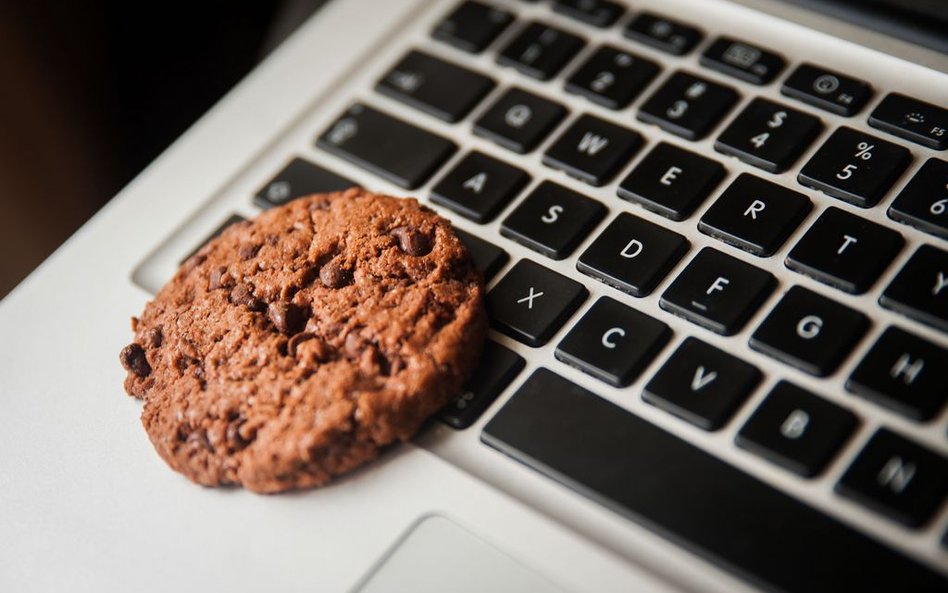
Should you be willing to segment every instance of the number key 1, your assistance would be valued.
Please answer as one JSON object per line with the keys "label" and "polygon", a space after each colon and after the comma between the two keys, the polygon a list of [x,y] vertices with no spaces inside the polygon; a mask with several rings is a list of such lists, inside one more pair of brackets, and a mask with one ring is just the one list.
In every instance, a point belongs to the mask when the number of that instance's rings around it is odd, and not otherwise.
{"label": "number key 1", "polygon": [[817,189],[827,194],[867,209],[875,205],[904,171],[911,159],[909,151],[902,147],[848,127],[842,127],[833,134],[803,168],[797,179],[803,185]]}

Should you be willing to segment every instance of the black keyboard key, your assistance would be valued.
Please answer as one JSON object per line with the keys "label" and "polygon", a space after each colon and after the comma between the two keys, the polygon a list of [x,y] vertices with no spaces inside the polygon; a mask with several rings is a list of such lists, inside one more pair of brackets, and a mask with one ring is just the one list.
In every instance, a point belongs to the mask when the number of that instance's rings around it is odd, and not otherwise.
{"label": "black keyboard key", "polygon": [[798,227],[812,208],[811,200],[802,194],[744,172],[737,178],[705,213],[697,224],[700,231],[755,255],[765,257],[772,255]]}
{"label": "black keyboard key", "polygon": [[918,420],[931,420],[939,413],[948,398],[948,349],[896,327],[888,327],[850,376],[846,384],[848,390],[908,417]]}
{"label": "black keyboard key", "polygon": [[537,347],[546,343],[575,311],[587,297],[589,291],[581,284],[531,261],[523,259],[516,263],[488,294],[487,299],[488,311],[493,325],[500,331],[530,346]]}
{"label": "black keyboard key", "polygon": [[869,221],[834,207],[826,209],[791,250],[786,260],[787,267],[810,276],[822,282],[853,294],[862,294],[870,288],[901,250],[905,242],[901,235],[894,230]]}
{"label": "black keyboard key", "polygon": [[578,270],[618,289],[637,297],[647,296],[687,252],[689,243],[683,236],[625,212],[621,212],[580,256],[576,266]]}
{"label": "black keyboard key", "polygon": [[260,207],[266,209],[282,205],[294,199],[314,193],[319,193],[340,191],[359,185],[352,181],[320,166],[300,158],[295,158],[262,188],[254,195],[254,203]]}
{"label": "black keyboard key", "polygon": [[617,193],[621,198],[641,204],[644,208],[676,221],[685,220],[704,201],[717,186],[726,173],[724,167],[717,162],[667,143],[662,142],[653,148],[619,185]]}
{"label": "black keyboard key", "polygon": [[493,219],[529,182],[530,176],[520,169],[479,152],[471,152],[455,165],[453,169],[438,182],[431,191],[431,201],[446,207],[476,222],[485,223]]}
{"label": "black keyboard key", "polygon": [[358,102],[352,106],[318,138],[317,145],[328,152],[368,170],[405,189],[413,189],[422,185],[458,148],[453,142]]}
{"label": "black keyboard key", "polygon": [[700,63],[704,66],[754,84],[761,85],[769,83],[785,66],[785,60],[779,55],[748,43],[726,37],[722,37],[715,40],[701,55]]}
{"label": "black keyboard key", "polygon": [[[948,460],[924,447],[884,428],[875,433],[836,485],[836,489],[839,493],[871,508],[908,527],[920,527],[928,521],[943,502],[948,491]],[[942,588],[948,587],[948,582]]]}
{"label": "black keyboard key", "polygon": [[518,88],[511,88],[490,107],[474,124],[475,134],[485,137],[504,147],[519,153],[527,153],[537,146],[567,114],[567,110],[559,104],[537,96]]}
{"label": "black keyboard key", "polygon": [[428,54],[412,50],[377,82],[376,88],[378,92],[410,105],[446,122],[456,122],[463,118],[495,85],[494,81],[487,77],[462,67],[444,61]]}
{"label": "black keyboard key", "polygon": [[486,340],[478,367],[464,386],[460,395],[439,412],[439,420],[456,429],[465,429],[473,424],[522,370],[525,365],[525,360],[513,351],[491,340]]}
{"label": "black keyboard key", "polygon": [[799,286],[792,286],[752,335],[749,343],[752,348],[815,376],[827,376],[833,373],[861,339],[870,326],[869,319],[862,313]]}
{"label": "black keyboard key", "polygon": [[813,116],[761,98],[755,98],[728,126],[715,142],[715,149],[772,173],[779,173],[789,168],[808,147],[824,127],[819,119]]}
{"label": "black keyboard key", "polygon": [[503,49],[496,60],[499,64],[513,67],[525,75],[542,80],[548,80],[558,73],[584,45],[584,40],[580,37],[539,22],[530,22],[522,29],[516,38]]}
{"label": "black keyboard key", "polygon": [[488,46],[514,20],[513,13],[479,2],[468,0],[459,5],[455,10],[436,26],[432,33],[433,37],[470,53],[478,53]]}
{"label": "black keyboard key", "polygon": [[765,458],[803,477],[812,477],[818,475],[836,455],[852,434],[858,423],[857,417],[851,412],[790,383],[782,381],[775,386],[741,429],[735,439],[737,445]]}
{"label": "black keyboard key", "polygon": [[611,0],[555,0],[553,7],[555,11],[590,25],[602,28],[608,27],[615,23],[624,12],[622,5]]}
{"label": "black keyboard key", "polygon": [[911,159],[910,152],[905,148],[851,128],[843,127],[836,130],[802,169],[798,177],[800,183],[863,208],[869,208],[876,204],[904,171]]}
{"label": "black keyboard key", "polygon": [[193,256],[212,240],[221,235],[226,229],[235,224],[246,221],[244,217],[236,214],[232,214],[217,227],[198,245],[185,257],[180,260],[182,264]]}
{"label": "black keyboard key", "polygon": [[664,309],[719,334],[731,335],[739,331],[776,287],[776,278],[770,273],[708,247],[700,251],[661,296],[660,306]]}
{"label": "black keyboard key", "polygon": [[879,300],[881,305],[942,331],[948,333],[948,252],[929,245],[921,245],[885,290]]}
{"label": "black keyboard key", "polygon": [[581,95],[593,102],[614,110],[622,109],[631,103],[659,72],[659,67],[656,63],[609,45],[604,45],[597,49],[570,77],[565,84],[567,92]]}
{"label": "black keyboard key", "polygon": [[459,228],[454,227],[454,232],[465,246],[473,261],[476,268],[482,273],[485,283],[491,280],[509,260],[509,254],[501,248]]}
{"label": "black keyboard key", "polygon": [[647,12],[640,12],[625,28],[624,33],[627,37],[654,48],[676,55],[683,55],[689,52],[703,37],[701,31],[688,25]]}
{"label": "black keyboard key", "polygon": [[722,85],[682,72],[676,72],[663,83],[660,88],[649,97],[639,110],[637,117],[644,122],[657,125],[667,131],[690,140],[699,140],[708,134],[732,107],[739,97],[733,88]]}
{"label": "black keyboard key", "polygon": [[723,427],[759,384],[762,378],[761,372],[751,364],[690,336],[680,346],[645,387],[642,395],[643,400],[669,412],[705,430],[712,431]]}
{"label": "black keyboard key", "polygon": [[601,186],[610,181],[638,150],[643,142],[642,136],[636,132],[589,115],[584,114],[574,121],[547,150],[543,157],[543,163],[548,166],[565,172],[569,175],[595,186]]}
{"label": "black keyboard key", "polygon": [[726,568],[768,590],[792,592],[837,591],[904,591],[908,582],[914,593],[944,591],[948,584],[945,576],[748,474],[546,369],[537,369],[487,424],[480,439],[517,461],[707,559],[712,564]]}
{"label": "black keyboard key", "polygon": [[850,116],[860,111],[872,94],[872,88],[868,83],[812,64],[803,63],[784,81],[781,92],[785,95],[842,116]]}
{"label": "black keyboard key", "polygon": [[888,211],[889,218],[911,225],[931,234],[948,239],[948,162],[939,159],[931,158],[921,168],[895,199]]}
{"label": "black keyboard key", "polygon": [[545,181],[538,186],[504,219],[500,230],[501,234],[553,259],[563,259],[569,255],[607,213],[607,209],[600,203],[553,182]]}
{"label": "black keyboard key", "polygon": [[671,335],[671,330],[666,324],[608,297],[601,297],[573,327],[557,347],[555,353],[556,358],[613,386],[622,387],[631,384],[667,343]]}
{"label": "black keyboard key", "polygon": [[948,109],[897,93],[889,93],[873,111],[868,120],[870,125],[894,135],[935,150],[945,150],[948,146]]}

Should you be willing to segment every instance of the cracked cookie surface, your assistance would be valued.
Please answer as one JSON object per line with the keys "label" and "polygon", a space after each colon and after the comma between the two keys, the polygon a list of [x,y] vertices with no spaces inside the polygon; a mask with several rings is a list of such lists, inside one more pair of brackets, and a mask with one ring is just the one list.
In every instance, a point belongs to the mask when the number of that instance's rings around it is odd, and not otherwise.
{"label": "cracked cookie surface", "polygon": [[260,215],[256,220],[235,224],[192,256],[132,323],[135,340],[121,351],[120,359],[127,372],[125,391],[143,400],[141,420],[158,453],[174,469],[203,485],[240,485],[260,493],[318,486],[376,457],[384,446],[411,438],[426,419],[455,395],[478,362],[487,327],[481,278],[448,221],[411,199],[398,199],[353,189],[344,192],[306,197]]}

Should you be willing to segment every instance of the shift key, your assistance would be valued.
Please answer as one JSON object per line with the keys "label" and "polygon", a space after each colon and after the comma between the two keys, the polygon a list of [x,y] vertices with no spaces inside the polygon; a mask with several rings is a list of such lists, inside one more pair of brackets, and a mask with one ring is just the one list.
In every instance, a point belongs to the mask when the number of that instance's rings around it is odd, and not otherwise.
{"label": "shift key", "polygon": [[442,137],[360,103],[355,103],[317,139],[317,146],[339,157],[376,174],[405,189],[415,189],[424,183],[458,149],[454,143]]}
{"label": "shift key", "polygon": [[542,367],[533,373],[484,428],[481,438],[486,444],[706,559],[763,589],[788,592],[847,591],[948,591],[948,578],[736,468],[614,404]]}

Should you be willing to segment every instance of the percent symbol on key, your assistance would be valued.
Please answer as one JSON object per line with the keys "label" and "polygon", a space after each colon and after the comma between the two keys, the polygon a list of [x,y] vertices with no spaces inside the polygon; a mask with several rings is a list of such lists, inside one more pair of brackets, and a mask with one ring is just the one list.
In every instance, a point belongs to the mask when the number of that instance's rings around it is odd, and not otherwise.
{"label": "percent symbol on key", "polygon": [[855,156],[863,160],[868,160],[872,158],[872,150],[876,147],[873,145],[871,145],[866,142],[861,142],[857,144],[857,151]]}

